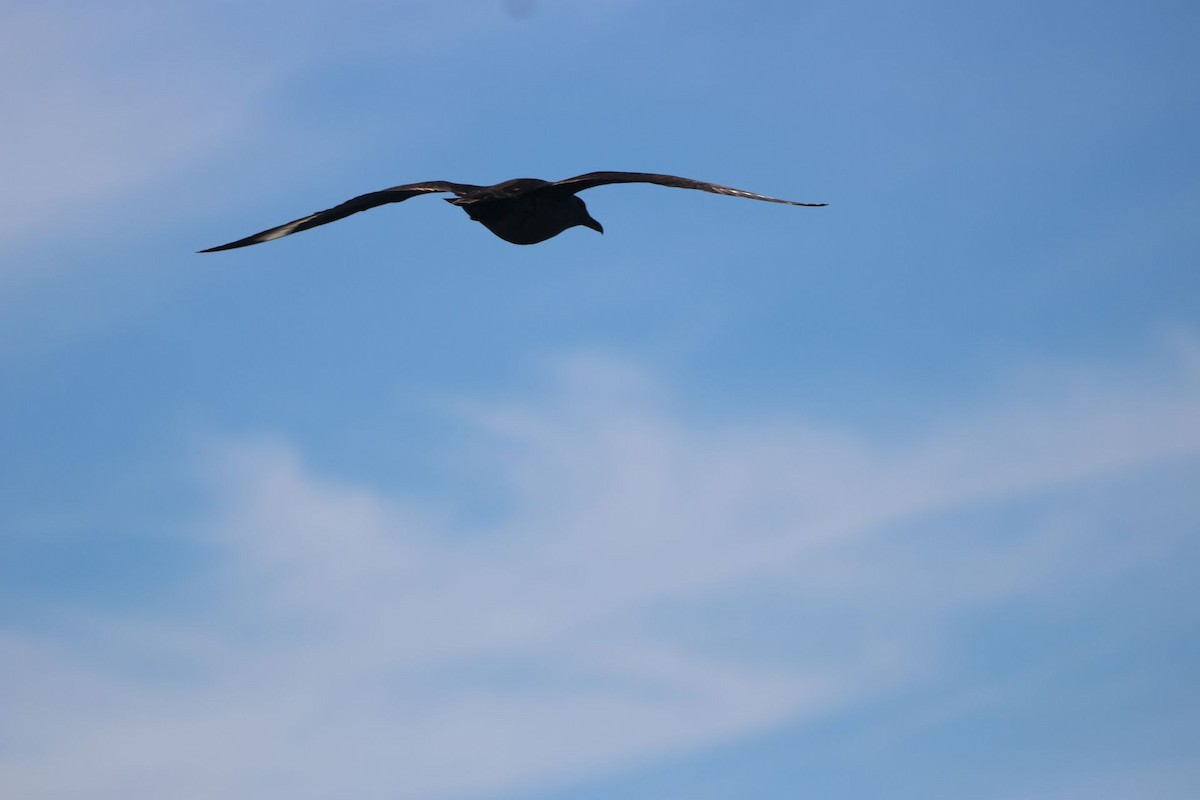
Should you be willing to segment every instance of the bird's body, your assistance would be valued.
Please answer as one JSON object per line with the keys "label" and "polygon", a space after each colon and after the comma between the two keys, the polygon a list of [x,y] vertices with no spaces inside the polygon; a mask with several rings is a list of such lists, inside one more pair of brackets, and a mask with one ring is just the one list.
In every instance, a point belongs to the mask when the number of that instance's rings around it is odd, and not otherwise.
{"label": "bird's body", "polygon": [[534,244],[549,239],[570,227],[581,224],[602,232],[600,224],[590,217],[582,201],[573,195],[560,192],[537,190],[554,185],[538,179],[522,178],[464,193],[454,198],[447,198],[447,202],[460,207],[474,220],[482,224],[498,237],[511,243],[523,245]]}
{"label": "bird's body", "polygon": [[585,205],[576,195],[580,191],[602,185],[617,183],[650,183],[672,187],[694,189],[725,195],[798,206],[824,206],[824,203],[804,203],[775,198],[725,186],[662,174],[619,172],[594,172],[555,182],[529,178],[519,178],[488,186],[436,181],[403,185],[359,196],[334,207],[227,244],[200,251],[211,252],[237,248],[268,241],[341,219],[352,214],[384,204],[403,201],[420,194],[442,192],[455,194],[446,201],[460,207],[474,220],[479,222],[500,238],[515,244],[527,245],[545,241],[574,226],[581,225],[603,233],[603,227],[589,214]]}

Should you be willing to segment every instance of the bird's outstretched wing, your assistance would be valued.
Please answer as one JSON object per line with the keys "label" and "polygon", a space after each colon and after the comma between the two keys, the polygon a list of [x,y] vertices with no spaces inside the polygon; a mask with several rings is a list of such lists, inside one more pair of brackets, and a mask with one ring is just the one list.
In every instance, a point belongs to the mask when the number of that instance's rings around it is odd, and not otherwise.
{"label": "bird's outstretched wing", "polygon": [[726,186],[674,176],[661,174],[626,172],[593,172],[555,182],[551,186],[563,188],[573,193],[603,185],[622,183],[649,183],[672,187],[699,190],[718,194],[797,206],[820,207],[827,203],[810,203],[785,200]]}
{"label": "bird's outstretched wing", "polygon": [[280,238],[294,233],[339,220],[355,213],[390,203],[400,202],[420,194],[442,192],[452,192],[458,194],[481,188],[477,186],[440,181],[432,181],[397,186],[355,197],[339,205],[229,243],[199,251],[205,253],[220,251],[243,247]]}

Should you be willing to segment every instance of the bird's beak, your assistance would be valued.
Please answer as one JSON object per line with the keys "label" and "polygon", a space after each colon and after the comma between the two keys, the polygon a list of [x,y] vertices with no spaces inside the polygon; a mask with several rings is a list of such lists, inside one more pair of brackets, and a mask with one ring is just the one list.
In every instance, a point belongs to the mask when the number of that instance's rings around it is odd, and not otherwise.
{"label": "bird's beak", "polygon": [[596,220],[588,215],[581,224],[591,229],[603,234],[604,230],[601,224]]}

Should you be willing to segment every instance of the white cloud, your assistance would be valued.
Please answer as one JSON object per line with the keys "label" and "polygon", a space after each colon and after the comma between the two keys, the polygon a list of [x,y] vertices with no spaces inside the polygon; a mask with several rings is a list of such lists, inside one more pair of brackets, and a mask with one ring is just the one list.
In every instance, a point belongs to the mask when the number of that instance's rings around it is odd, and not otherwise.
{"label": "white cloud", "polygon": [[102,8],[62,8],[49,4],[19,4],[0,11],[0,69],[7,78],[0,87],[0,105],[7,123],[0,130],[0,170],[5,176],[6,190],[0,197],[0,241],[50,230],[65,236],[81,228],[82,216],[96,202],[173,171],[234,135],[248,123],[250,102],[274,76],[279,66],[261,58],[254,61],[217,49],[207,59],[198,38],[187,35],[188,16],[163,8],[116,4]]}
{"label": "white cloud", "polygon": [[[1104,480],[1141,466],[1200,455],[1200,381],[1188,366],[1063,382],[971,414],[898,447],[793,421],[745,424],[690,422],[646,373],[619,361],[584,356],[564,361],[547,395],[463,412],[476,429],[475,467],[491,471],[506,496],[505,512],[486,522],[470,522],[451,509],[322,476],[285,440],[221,442],[206,459],[217,502],[199,531],[221,556],[207,615],[157,622],[84,616],[76,624],[90,635],[62,641],[10,633],[0,644],[10,677],[0,735],[5,793],[24,798],[355,798],[455,797],[572,778],[834,711],[941,669],[953,622],[988,603],[1039,594],[1099,570],[1094,546],[1114,534],[1084,508],[1065,526],[1052,516],[1030,529],[998,537],[963,530],[951,547],[927,531],[940,515]],[[774,607],[761,629],[732,622],[727,612],[746,602]]]}

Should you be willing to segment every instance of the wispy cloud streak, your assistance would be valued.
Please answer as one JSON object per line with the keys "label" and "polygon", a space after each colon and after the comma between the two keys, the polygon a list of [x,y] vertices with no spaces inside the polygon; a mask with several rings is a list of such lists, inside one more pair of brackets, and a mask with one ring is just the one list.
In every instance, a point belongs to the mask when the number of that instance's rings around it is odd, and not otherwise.
{"label": "wispy cloud streak", "polygon": [[[481,523],[416,497],[395,496],[319,474],[286,440],[251,439],[218,443],[205,459],[215,505],[196,530],[219,557],[208,612],[162,622],[85,615],[78,624],[91,633],[70,642],[8,633],[0,643],[10,675],[3,732],[6,790],[24,798],[209,797],[451,797],[546,783],[833,712],[942,669],[952,622],[979,608],[1079,577],[1096,566],[1088,552],[1112,533],[1099,518],[1062,530],[1051,516],[1019,534],[963,531],[953,544],[922,532],[956,510],[1048,495],[1143,467],[1200,456],[1200,382],[1190,366],[1053,382],[891,445],[794,420],[751,424],[691,420],[649,375],[621,360],[578,356],[562,361],[552,390],[531,400],[466,406],[476,469],[490,471],[505,498],[504,511]],[[793,620],[785,627],[738,627],[728,613],[746,604],[769,603]],[[904,538],[906,556],[882,563],[895,537]],[[89,652],[84,641],[105,641],[101,652]]]}

